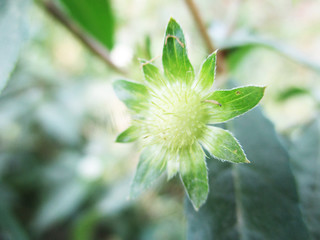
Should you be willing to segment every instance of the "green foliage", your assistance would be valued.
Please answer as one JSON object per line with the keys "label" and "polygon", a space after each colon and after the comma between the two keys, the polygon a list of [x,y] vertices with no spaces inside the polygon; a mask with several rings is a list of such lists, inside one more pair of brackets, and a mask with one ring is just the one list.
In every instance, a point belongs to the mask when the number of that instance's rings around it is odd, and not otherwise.
{"label": "green foliage", "polygon": [[190,85],[193,81],[195,76],[193,67],[190,62],[188,58],[186,44],[183,32],[182,30],[175,20],[171,18],[167,26],[165,36],[163,49],[162,60],[165,75],[169,81],[174,82],[180,81]]}
{"label": "green foliage", "polygon": [[309,235],[301,215],[294,177],[290,169],[288,154],[279,142],[272,124],[256,109],[227,125],[227,128],[232,130],[241,142],[248,157],[251,161],[251,165],[238,165],[216,161],[208,158],[208,166],[210,170],[209,181],[210,190],[207,202],[198,212],[194,211],[191,205],[187,201],[186,208],[188,223],[188,240],[199,239],[273,239],[277,240],[288,239],[309,239]]}
{"label": "green foliage", "polygon": [[315,240],[320,238],[320,232],[319,228],[320,220],[320,180],[319,182],[320,174],[320,129],[319,120],[315,120],[303,128],[302,132],[296,140],[291,144],[290,148],[292,168],[296,178],[299,196],[300,197],[303,216],[310,233],[311,237]]}
{"label": "green foliage", "polygon": [[216,52],[212,53],[202,64],[198,78],[195,79],[193,68],[188,58],[185,41],[182,30],[175,20],[171,18],[167,27],[162,59],[165,77],[162,76],[158,68],[146,61],[142,61],[142,69],[145,76],[145,85],[122,80],[114,82],[114,89],[119,98],[126,104],[128,108],[138,113],[134,117],[132,127],[120,134],[116,140],[124,142],[138,139],[145,149],[141,156],[132,186],[131,196],[136,196],[149,186],[167,167],[168,179],[179,173],[189,197],[195,209],[199,208],[206,200],[208,192],[207,172],[203,147],[220,160],[236,163],[248,163],[242,148],[235,138],[229,132],[208,125],[214,123],[224,122],[242,114],[256,106],[264,95],[264,88],[251,86],[224,91],[209,92],[214,81],[216,65]]}
{"label": "green foliage", "polygon": [[28,9],[30,2],[29,0],[18,0],[14,1],[8,0],[2,0],[0,4],[0,31],[1,35],[0,40],[0,50],[1,54],[0,61],[0,94],[2,91],[11,73],[14,68],[21,49],[27,37],[27,17]]}
{"label": "green foliage", "polygon": [[85,0],[60,0],[66,8],[66,9],[72,17],[78,24],[106,47],[109,49],[112,49],[114,42],[114,37],[115,21],[110,0],[94,0],[89,3]]}

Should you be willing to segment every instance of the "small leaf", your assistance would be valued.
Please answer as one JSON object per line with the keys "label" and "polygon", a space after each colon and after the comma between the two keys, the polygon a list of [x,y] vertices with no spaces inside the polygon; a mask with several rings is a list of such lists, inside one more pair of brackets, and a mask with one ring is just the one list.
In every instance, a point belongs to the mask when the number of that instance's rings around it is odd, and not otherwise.
{"label": "small leaf", "polygon": [[146,61],[142,61],[142,68],[146,82],[151,86],[155,86],[164,85],[166,84],[164,79],[159,69],[154,65]]}
{"label": "small leaf", "polygon": [[216,68],[216,58],[217,50],[207,57],[207,58],[202,64],[196,84],[197,87],[201,87],[204,90],[210,90],[210,89],[212,86],[215,78]]}
{"label": "small leaf", "polygon": [[116,139],[116,142],[121,143],[127,143],[132,142],[138,139],[139,135],[139,129],[135,126],[130,126],[130,127],[118,135]]}
{"label": "small leaf", "polygon": [[276,99],[276,100],[280,102],[285,101],[293,97],[304,95],[310,95],[310,90],[305,88],[297,87],[290,87],[279,93]]}
{"label": "small leaf", "polygon": [[246,157],[239,143],[232,134],[228,131],[216,127],[208,126],[204,139],[200,141],[204,148],[208,150],[210,154],[216,158],[223,161],[227,161],[235,163],[240,163],[249,162]]}
{"label": "small leaf", "polygon": [[113,87],[116,94],[121,101],[123,101],[128,108],[137,112],[142,111],[140,110],[145,109],[145,105],[148,100],[149,94],[149,93],[146,87],[142,84],[132,82],[124,80],[118,80],[113,83]]}
{"label": "small leaf", "polygon": [[205,203],[208,193],[208,183],[207,170],[205,160],[205,155],[200,145],[196,143],[188,149],[181,150],[180,155],[180,173],[182,180],[187,192],[188,196],[196,210],[200,208],[201,205]]}
{"label": "small leaf", "polygon": [[181,28],[175,20],[171,18],[168,24],[165,37],[163,49],[162,61],[165,75],[172,82],[178,82],[187,84],[191,84],[194,80],[195,75],[194,74],[194,70],[188,58],[186,45],[184,36],[183,32]]}
{"label": "small leaf", "polygon": [[143,152],[141,153],[140,158],[134,178],[131,186],[130,197],[135,198],[136,197],[149,187],[150,187],[153,182],[163,173],[166,167],[165,155],[165,151],[158,146],[154,145],[145,148]]}
{"label": "small leaf", "polygon": [[229,90],[221,90],[215,91],[204,101],[210,104],[211,113],[210,114],[210,123],[219,123],[224,122],[242,114],[248,111],[257,105],[263,96],[264,94],[265,87],[249,86],[245,87],[242,87]]}
{"label": "small leaf", "polygon": [[232,122],[232,131],[241,143],[248,157],[252,160],[252,164],[235,164],[213,160],[207,161],[210,169],[209,181],[210,189],[207,202],[197,213],[187,201],[188,240],[211,239],[216,240],[263,239],[282,240],[287,239],[294,240],[309,239],[309,235],[301,215],[299,199],[297,195],[295,180],[290,168],[288,154],[282,146],[270,121],[264,118],[257,108]]}
{"label": "small leaf", "polygon": [[19,53],[23,45],[27,38],[27,31],[26,26],[28,22],[27,20],[28,12],[28,8],[30,5],[30,0],[1,0],[0,5],[0,31],[1,35],[0,40],[0,50],[1,54],[0,61],[0,93],[4,88],[11,73],[14,68],[19,55]]}
{"label": "small leaf", "polygon": [[318,119],[303,129],[302,133],[296,141],[295,140],[290,148],[291,161],[293,173],[295,174],[296,179],[301,202],[302,213],[312,237],[315,240],[320,239],[320,185],[319,177],[320,177],[320,123]]}
{"label": "small leaf", "polygon": [[90,5],[87,0],[60,0],[66,8],[69,13],[78,24],[100,42],[109,49],[112,49],[114,42],[114,34],[115,22],[110,0],[98,0],[90,1]]}

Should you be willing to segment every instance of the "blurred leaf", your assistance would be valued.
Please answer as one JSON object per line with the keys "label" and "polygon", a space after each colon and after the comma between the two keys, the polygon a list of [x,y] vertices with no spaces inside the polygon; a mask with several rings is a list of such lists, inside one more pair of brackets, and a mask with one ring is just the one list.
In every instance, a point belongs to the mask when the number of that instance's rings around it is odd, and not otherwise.
{"label": "blurred leaf", "polygon": [[234,49],[252,47],[262,47],[270,49],[298,63],[315,71],[320,72],[320,64],[317,63],[309,59],[297,50],[291,47],[286,44],[271,40],[265,38],[254,34],[246,30],[240,30],[236,31],[230,36],[226,37],[221,34],[221,31],[224,32],[226,31],[225,26],[221,24],[216,24],[211,27],[211,35],[213,36],[215,44],[216,44],[217,48],[222,49]]}
{"label": "blurred leaf", "polygon": [[24,231],[13,214],[10,208],[4,203],[8,202],[3,200],[5,199],[0,199],[0,239],[5,240],[17,239],[18,240],[24,240],[29,239]]}
{"label": "blurred leaf", "polygon": [[44,230],[51,225],[63,220],[71,215],[80,205],[84,201],[89,189],[88,185],[83,182],[75,180],[64,184],[53,191],[51,191],[40,207],[38,212],[35,217],[33,224],[34,229],[40,232]]}
{"label": "blurred leaf", "polygon": [[96,0],[92,1],[82,0],[60,0],[64,5],[70,14],[78,24],[109,49],[112,49],[114,42],[114,34],[115,22],[111,4],[109,0]]}
{"label": "blurred leaf", "polygon": [[293,143],[290,150],[291,156],[292,168],[296,178],[302,206],[302,212],[308,228],[309,228],[313,240],[320,239],[320,165],[320,123],[318,119],[304,129],[301,136]]}
{"label": "blurred leaf", "polygon": [[97,223],[100,218],[98,213],[92,210],[87,212],[83,215],[75,222],[75,226],[73,230],[73,235],[72,239],[75,240],[84,240],[93,239],[94,231]]}
{"label": "blurred leaf", "polygon": [[0,59],[0,94],[4,87],[11,73],[14,68],[16,62],[19,55],[20,50],[27,37],[26,30],[28,8],[30,4],[30,0],[0,0],[0,31],[1,35],[0,40],[0,50],[1,54]]}
{"label": "blurred leaf", "polygon": [[288,155],[279,142],[272,124],[264,118],[259,110],[255,109],[242,117],[234,120],[232,131],[242,144],[245,151],[252,164],[239,165],[208,159],[207,163],[210,171],[209,180],[210,189],[207,203],[196,213],[188,202],[186,207],[188,223],[188,239],[216,239],[220,240],[229,239],[267,239],[280,240],[287,239],[294,240],[309,239],[308,232],[301,216],[295,182],[289,167]]}
{"label": "blurred leaf", "polygon": [[299,87],[290,87],[281,92],[278,95],[276,100],[280,102],[287,100],[290,98],[302,95],[310,94],[310,91],[308,89]]}

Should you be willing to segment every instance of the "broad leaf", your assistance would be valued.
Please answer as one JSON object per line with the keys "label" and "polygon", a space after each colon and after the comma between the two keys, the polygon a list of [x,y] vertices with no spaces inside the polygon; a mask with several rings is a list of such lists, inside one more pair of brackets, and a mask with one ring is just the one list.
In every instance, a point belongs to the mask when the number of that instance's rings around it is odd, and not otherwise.
{"label": "broad leaf", "polygon": [[207,170],[205,160],[205,155],[200,145],[196,143],[188,149],[180,151],[180,172],[181,178],[186,189],[187,194],[195,209],[198,210],[201,205],[206,201],[208,193],[208,183]]}
{"label": "broad leaf", "polygon": [[278,140],[273,126],[261,113],[257,108],[242,117],[235,119],[229,127],[241,143],[252,164],[234,164],[211,159],[207,160],[209,171],[209,183],[210,189],[207,202],[197,213],[187,201],[188,240],[208,239],[212,240],[262,239],[282,240],[287,239],[294,240],[309,239],[309,235],[301,215],[294,177],[290,169],[288,155]]}
{"label": "broad leaf", "polygon": [[121,133],[117,136],[116,142],[122,143],[126,143],[136,141],[139,136],[139,132],[137,127],[135,126],[130,126],[130,127]]}
{"label": "broad leaf", "polygon": [[194,74],[194,70],[188,58],[186,45],[184,36],[183,32],[181,28],[175,20],[171,18],[168,24],[164,41],[162,60],[164,72],[168,79],[172,82],[177,82],[189,84],[193,82],[195,76]]}
{"label": "broad leaf", "polygon": [[138,112],[145,108],[146,103],[148,100],[149,94],[147,89],[144,85],[124,80],[118,80],[113,83],[113,87],[116,94],[120,100],[124,102],[126,106],[130,109]]}
{"label": "broad leaf", "polygon": [[0,59],[0,93],[4,88],[11,73],[14,68],[22,46],[26,39],[26,31],[28,8],[31,2],[28,0],[1,0],[0,5],[0,31],[1,35],[0,40],[0,50],[1,54]]}
{"label": "broad leaf", "polygon": [[135,198],[145,190],[150,187],[153,182],[163,173],[166,168],[165,151],[158,146],[154,145],[145,148],[143,152],[141,153],[140,158],[134,178],[131,186],[130,197]]}
{"label": "broad leaf", "polygon": [[203,90],[210,90],[213,84],[215,78],[216,68],[216,57],[217,51],[215,51],[215,52],[208,56],[207,58],[202,64],[196,84],[196,86],[201,88]]}
{"label": "broad leaf", "polygon": [[290,151],[291,155],[292,168],[296,178],[298,187],[298,191],[300,196],[303,216],[310,231],[313,240],[320,239],[320,165],[320,125],[319,121],[315,121],[304,129],[303,130],[302,134],[293,144]]}
{"label": "broad leaf", "polygon": [[69,13],[77,23],[105,46],[109,49],[112,49],[114,42],[114,32],[115,22],[111,5],[109,0],[96,0],[88,2],[87,0],[60,0],[66,8]]}
{"label": "broad leaf", "polygon": [[219,123],[224,122],[242,114],[246,112],[256,106],[259,102],[263,96],[265,88],[264,87],[250,86],[242,87],[229,90],[221,90],[215,91],[207,98],[206,103],[210,106],[211,110],[210,115],[210,123]]}
{"label": "broad leaf", "polygon": [[231,133],[227,131],[220,128],[214,127],[209,126],[204,137],[200,142],[205,149],[208,150],[211,155],[218,159],[223,161],[227,161],[236,163],[240,163],[249,162],[246,157],[240,145]]}

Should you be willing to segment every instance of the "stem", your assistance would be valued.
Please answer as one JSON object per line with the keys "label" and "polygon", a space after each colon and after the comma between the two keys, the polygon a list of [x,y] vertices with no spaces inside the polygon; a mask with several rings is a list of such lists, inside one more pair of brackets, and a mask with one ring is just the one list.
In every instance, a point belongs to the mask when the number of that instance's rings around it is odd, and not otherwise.
{"label": "stem", "polygon": [[[207,29],[201,17],[198,9],[193,0],[185,0],[186,3],[191,13],[203,39],[207,47],[208,51],[209,54],[213,52],[215,48],[208,33]],[[219,61],[217,61],[217,71],[221,73],[226,71],[226,64],[224,60],[225,58],[225,52],[223,51],[219,51],[218,53]]]}
{"label": "stem", "polygon": [[51,1],[44,1],[44,7],[46,11],[66,28],[77,38],[87,47],[95,54],[99,57],[112,69],[117,72],[121,74],[126,75],[126,72],[122,69],[117,66],[111,59],[108,51],[101,44],[91,37],[82,31],[76,24],[69,20],[69,18]]}
{"label": "stem", "polygon": [[197,25],[201,35],[207,47],[209,53],[212,53],[215,49],[215,48],[212,42],[208,33],[205,25],[201,17],[200,16],[199,9],[198,11],[197,7],[193,1],[194,0],[185,0],[186,3]]}

